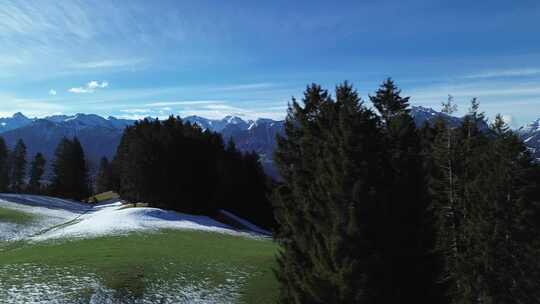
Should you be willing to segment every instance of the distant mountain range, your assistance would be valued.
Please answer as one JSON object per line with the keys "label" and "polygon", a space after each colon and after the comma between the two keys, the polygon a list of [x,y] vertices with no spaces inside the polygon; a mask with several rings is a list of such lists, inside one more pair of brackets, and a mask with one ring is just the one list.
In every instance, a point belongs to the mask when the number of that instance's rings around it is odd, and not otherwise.
{"label": "distant mountain range", "polygon": [[[29,158],[38,152],[42,152],[49,161],[53,159],[56,146],[63,137],[72,137],[77,136],[81,142],[91,166],[95,169],[101,157],[105,156],[110,159],[113,157],[125,127],[134,123],[134,120],[120,119],[112,117],[105,118],[92,114],[58,115],[41,118],[29,118],[21,113],[16,113],[12,117],[0,118],[0,135],[5,139],[8,146],[13,147],[20,137],[27,145]],[[272,161],[272,155],[276,145],[276,134],[282,135],[284,122],[270,119],[245,120],[236,116],[227,116],[222,119],[209,119],[198,116],[186,116],[184,120],[198,125],[202,128],[221,133],[226,141],[231,137],[240,151],[254,151],[260,155],[262,164],[266,172],[273,177],[278,176]],[[540,160],[540,119],[518,130],[517,131],[536,158]],[[452,125],[458,125],[462,118],[445,115],[430,108],[420,107],[412,107],[411,113],[419,127],[427,122],[431,123],[441,115]]]}
{"label": "distant mountain range", "polygon": [[118,119],[111,117],[106,119],[100,116],[92,114],[77,114],[72,116],[62,115],[51,116],[39,119],[35,118],[28,118],[20,113],[16,113],[12,117],[4,118],[0,118],[0,134],[5,140],[9,147],[14,147],[17,141],[22,138],[27,147],[27,154],[29,158],[33,157],[37,152],[41,152],[49,162],[54,158],[54,152],[58,144],[63,137],[71,138],[77,136],[81,143],[92,168],[95,168],[98,163],[100,158],[104,156],[111,158],[115,152],[125,126],[132,124],[134,121],[130,120]]}
{"label": "distant mountain range", "polygon": [[227,116],[220,120],[214,120],[196,116],[188,116],[183,119],[196,124],[202,128],[221,133],[226,142],[231,137],[238,149],[245,152],[254,151],[260,156],[262,166],[267,174],[276,178],[278,174],[272,160],[272,155],[276,145],[276,134],[284,135],[284,121],[279,121],[261,118],[256,120],[250,120],[246,121],[238,117],[232,116]]}

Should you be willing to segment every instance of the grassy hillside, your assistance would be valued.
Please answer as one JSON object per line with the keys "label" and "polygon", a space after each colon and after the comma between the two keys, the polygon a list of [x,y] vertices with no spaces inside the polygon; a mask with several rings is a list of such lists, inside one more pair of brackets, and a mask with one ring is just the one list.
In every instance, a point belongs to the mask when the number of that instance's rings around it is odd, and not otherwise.
{"label": "grassy hillside", "polygon": [[[86,239],[68,239],[64,238],[39,242],[26,240],[0,242],[0,303],[92,303],[274,303],[277,295],[277,284],[273,272],[277,247],[271,240],[219,233],[190,230],[162,230],[158,232],[136,232],[120,235],[112,235]],[[0,207],[0,223],[16,223],[17,227],[33,224],[35,215]]]}
{"label": "grassy hillside", "polygon": [[21,211],[8,208],[4,208],[0,207],[0,222],[16,224],[21,224],[19,225],[27,224],[35,220],[35,216],[31,214],[27,213]]}

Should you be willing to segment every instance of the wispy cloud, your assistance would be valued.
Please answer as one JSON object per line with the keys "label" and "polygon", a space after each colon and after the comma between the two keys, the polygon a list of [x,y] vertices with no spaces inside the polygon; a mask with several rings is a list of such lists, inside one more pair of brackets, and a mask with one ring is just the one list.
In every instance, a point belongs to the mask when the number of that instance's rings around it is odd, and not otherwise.
{"label": "wispy cloud", "polygon": [[420,87],[406,93],[411,96],[416,100],[429,100],[433,102],[435,100],[444,101],[447,95],[450,94],[455,97],[468,98],[478,97],[483,98],[497,98],[504,99],[528,96],[535,96],[540,98],[540,83],[535,83],[521,84],[502,82],[474,82],[476,83],[460,84],[451,84],[432,86]]}
{"label": "wispy cloud", "polygon": [[48,94],[52,96],[56,96],[57,95],[57,91],[53,89],[50,89],[48,93]]}
{"label": "wispy cloud", "polygon": [[275,85],[277,84],[264,82],[265,83],[256,83],[244,84],[232,85],[220,86],[212,88],[213,90],[220,91],[241,91],[245,90],[264,89],[271,88],[277,86]]}
{"label": "wispy cloud", "polygon": [[148,48],[144,48],[146,42],[141,39],[147,34],[142,25],[135,21],[142,12],[136,10],[137,4],[119,4],[110,2],[90,3],[82,1],[32,2],[7,0],[0,7],[0,41],[2,45],[0,52],[0,65],[2,69],[30,78],[47,78],[74,73],[84,73],[89,74],[101,69],[115,70],[131,68],[139,65],[145,61],[144,57],[150,53],[151,58],[153,53],[147,52]]}
{"label": "wispy cloud", "polygon": [[76,63],[72,64],[70,67],[77,69],[91,69],[110,68],[127,67],[131,67],[139,64],[145,61],[141,58],[134,58],[132,59],[112,59],[97,61],[86,62]]}
{"label": "wispy cloud", "polygon": [[508,77],[522,77],[527,76],[540,75],[540,68],[527,68],[525,69],[515,69],[499,70],[489,71],[481,73],[473,74],[464,76],[464,78],[473,79],[487,78]]}
{"label": "wispy cloud", "polygon": [[172,106],[193,105],[210,104],[223,103],[227,101],[221,100],[190,100],[188,101],[175,101],[155,102],[145,104],[145,106],[152,107],[161,107]]}
{"label": "wispy cloud", "polygon": [[120,112],[134,114],[142,114],[140,113],[146,114],[151,112],[147,109],[134,108],[132,109],[124,109],[120,110]]}
{"label": "wispy cloud", "polygon": [[0,100],[2,100],[2,108],[0,112],[0,116],[10,116],[14,113],[21,112],[28,116],[33,117],[41,117],[45,116],[64,112],[67,108],[65,106],[52,101],[51,99],[36,99],[22,98],[18,96],[8,93],[0,93]]}
{"label": "wispy cloud", "polygon": [[105,81],[100,82],[98,81],[89,81],[85,86],[79,87],[74,87],[69,89],[68,92],[69,92],[77,94],[90,93],[94,93],[97,89],[101,89],[109,87],[109,83]]}

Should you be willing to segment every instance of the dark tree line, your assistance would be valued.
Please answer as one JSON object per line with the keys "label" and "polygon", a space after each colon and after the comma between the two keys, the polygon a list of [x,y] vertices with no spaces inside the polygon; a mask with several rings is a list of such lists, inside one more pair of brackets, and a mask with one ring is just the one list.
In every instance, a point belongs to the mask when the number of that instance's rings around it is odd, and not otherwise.
{"label": "dark tree line", "polygon": [[27,183],[27,150],[26,146],[22,140],[18,140],[12,152],[7,146],[3,138],[0,137],[0,192],[8,192],[19,193],[24,192],[39,193],[41,190],[41,181],[45,165],[45,161],[41,153],[37,153],[31,163],[31,177],[29,183]]}
{"label": "dark tree line", "polygon": [[[285,127],[286,138],[279,138],[275,159],[283,181],[275,190],[273,198],[278,229],[275,236],[281,246],[276,273],[281,284],[280,303],[536,303],[540,301],[539,242],[540,168],[534,164],[522,142],[506,126],[499,116],[488,129],[475,99],[461,126],[452,128],[442,118],[434,125],[417,129],[409,112],[409,98],[404,97],[389,78],[370,99],[375,109],[368,108],[348,83],[337,86],[334,97],[317,85],[308,86],[301,104],[294,99],[289,106]],[[450,100],[442,109],[450,115],[455,108]]]}
{"label": "dark tree line", "polygon": [[57,147],[52,165],[53,167],[53,175],[50,181],[47,181],[44,176],[47,162],[43,155],[38,152],[33,158],[30,163],[30,168],[28,168],[27,153],[26,145],[19,139],[12,151],[9,150],[3,138],[0,137],[0,192],[44,194],[79,200],[85,199],[89,196],[90,192],[88,177],[88,170],[83,150],[77,138],[71,139],[63,138]]}
{"label": "dark tree line", "polygon": [[183,122],[180,118],[171,117],[165,121],[147,119],[139,121],[125,129],[115,157],[110,165],[102,162],[103,169],[99,175],[105,178],[98,178],[99,184],[108,179],[111,187],[118,191],[122,198],[134,202],[144,202],[156,207],[176,210],[181,212],[213,215],[220,208],[248,218],[265,227],[270,227],[273,222],[272,210],[267,198],[267,179],[263,172],[256,155],[239,153],[232,142],[224,144],[221,135],[207,130],[203,131],[198,125]]}
{"label": "dark tree line", "polygon": [[[450,128],[441,121],[429,131],[432,133],[430,186],[438,229],[437,249],[444,258],[445,266],[441,275],[450,303],[540,303],[540,245],[539,240],[540,211],[540,167],[534,163],[526,148],[517,135],[511,132],[499,115],[487,130],[480,129],[485,123],[484,115],[478,111],[478,102],[473,100],[468,114],[459,128]],[[451,98],[442,108],[447,113],[454,111]]]}
{"label": "dark tree line", "polygon": [[99,166],[97,175],[95,181],[95,193],[102,193],[111,190],[115,188],[114,181],[113,170],[112,166],[109,161],[107,157],[102,157]]}
{"label": "dark tree line", "polygon": [[55,159],[53,163],[53,175],[50,187],[50,193],[56,196],[81,200],[88,198],[92,191],[90,185],[88,171],[88,167],[85,158],[83,149],[78,139],[76,137],[71,140],[66,138],[62,138],[55,151]]}

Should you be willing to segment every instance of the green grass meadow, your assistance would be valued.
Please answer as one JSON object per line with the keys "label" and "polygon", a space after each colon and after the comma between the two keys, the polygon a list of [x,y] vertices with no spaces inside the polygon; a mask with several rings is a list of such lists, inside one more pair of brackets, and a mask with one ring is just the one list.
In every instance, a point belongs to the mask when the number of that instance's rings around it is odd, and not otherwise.
{"label": "green grass meadow", "polygon": [[37,219],[34,215],[13,209],[0,207],[0,222],[3,222],[22,225],[30,223]]}
{"label": "green grass meadow", "polygon": [[[240,303],[275,303],[277,294],[277,284],[273,271],[277,247],[271,240],[250,238],[216,233],[184,230],[169,230],[153,233],[136,233],[120,236],[112,236],[86,239],[40,242],[36,243],[22,242],[6,247],[0,253],[0,288],[14,288],[24,293],[25,284],[49,286],[42,288],[57,289],[64,294],[71,294],[74,303],[88,303],[91,291],[84,288],[85,282],[82,278],[97,280],[118,299],[132,299],[135,304],[137,299],[159,286],[169,286],[160,294],[168,294],[185,291],[188,286],[197,293],[199,299],[207,297],[209,302],[216,302],[216,291]],[[22,216],[0,209],[0,218],[21,221],[30,220]],[[81,280],[79,287],[74,289],[69,281]],[[189,303],[189,294],[184,300]],[[119,303],[132,303],[127,300]]]}

